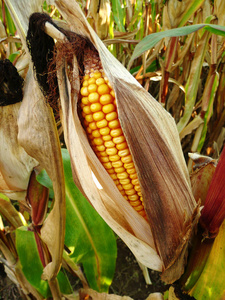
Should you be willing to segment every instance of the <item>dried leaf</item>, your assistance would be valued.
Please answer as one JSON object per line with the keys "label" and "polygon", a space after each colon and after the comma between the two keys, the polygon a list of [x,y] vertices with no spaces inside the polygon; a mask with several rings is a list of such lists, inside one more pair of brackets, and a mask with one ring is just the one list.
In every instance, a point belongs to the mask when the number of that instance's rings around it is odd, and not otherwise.
{"label": "dried leaf", "polygon": [[80,289],[80,300],[85,300],[87,296],[87,295],[91,297],[91,299],[100,300],[131,300],[133,299],[127,296],[120,296],[112,294],[103,293],[99,293],[91,289]]}
{"label": "dried leaf", "polygon": [[18,143],[17,134],[18,136],[17,118],[21,103],[18,103],[10,105],[4,106],[0,106],[0,138],[1,142],[0,153],[0,192],[2,193],[11,199],[18,200],[25,200],[26,192],[31,172],[38,164],[37,160],[28,155],[24,150]]}
{"label": "dried leaf", "polygon": [[55,196],[54,206],[44,223],[41,230],[41,237],[48,247],[52,257],[52,262],[45,267],[44,272],[44,278],[49,279],[54,278],[57,274],[61,265],[62,255],[64,243],[65,217],[65,198],[64,177],[60,146],[57,131],[53,114],[44,97],[35,79],[31,70],[30,69],[26,78],[26,82],[24,90],[24,98],[18,116],[18,126],[19,130],[18,135],[18,140],[21,146],[33,157],[40,163],[41,167],[46,170],[53,183],[53,187]]}

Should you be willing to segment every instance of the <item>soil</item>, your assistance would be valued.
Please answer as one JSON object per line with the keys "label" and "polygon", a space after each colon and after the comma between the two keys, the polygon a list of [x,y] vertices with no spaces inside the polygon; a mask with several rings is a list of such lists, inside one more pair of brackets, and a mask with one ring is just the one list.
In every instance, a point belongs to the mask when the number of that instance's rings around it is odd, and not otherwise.
{"label": "soil", "polygon": [[[122,296],[128,296],[136,300],[143,300],[147,298],[151,293],[160,292],[162,293],[168,290],[169,286],[164,284],[160,279],[160,273],[149,270],[149,273],[152,284],[147,284],[144,278],[143,273],[138,264],[135,258],[127,246],[119,239],[117,239],[118,249],[118,254],[115,274],[111,287],[110,285],[109,294],[116,294]],[[0,300],[20,300],[24,299],[21,295],[20,291],[16,285],[7,277],[2,264],[0,262]],[[74,282],[71,282],[72,286],[76,289],[79,285],[77,278],[74,278]],[[180,299],[190,299],[192,297],[179,295]]]}

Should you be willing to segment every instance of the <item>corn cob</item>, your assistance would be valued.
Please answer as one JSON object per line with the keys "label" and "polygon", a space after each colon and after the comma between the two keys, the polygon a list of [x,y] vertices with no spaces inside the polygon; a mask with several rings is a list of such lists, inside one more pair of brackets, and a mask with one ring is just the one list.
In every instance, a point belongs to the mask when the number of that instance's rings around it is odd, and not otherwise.
{"label": "corn cob", "polygon": [[92,53],[91,58],[84,58],[85,66],[83,81],[80,93],[81,93],[81,100],[80,104],[84,127],[93,150],[113,180],[120,192],[124,197],[139,214],[146,218],[146,215],[143,204],[141,191],[132,157],[124,135],[123,134],[118,117],[117,109],[117,105],[114,92],[108,80],[103,71],[99,58]]}

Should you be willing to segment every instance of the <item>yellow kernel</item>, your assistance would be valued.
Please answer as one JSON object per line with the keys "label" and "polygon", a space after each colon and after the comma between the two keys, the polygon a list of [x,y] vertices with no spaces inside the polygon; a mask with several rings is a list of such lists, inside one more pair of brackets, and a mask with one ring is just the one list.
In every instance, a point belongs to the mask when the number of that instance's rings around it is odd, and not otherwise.
{"label": "yellow kernel", "polygon": [[[109,162],[109,161],[108,157],[99,157],[99,160],[103,163]],[[102,146],[98,146],[96,147],[100,147]]]}
{"label": "yellow kernel", "polygon": [[117,144],[116,147],[118,150],[123,150],[128,148],[128,146],[126,142],[122,142],[124,143]]}
{"label": "yellow kernel", "polygon": [[[121,158],[122,157],[129,155],[130,152],[128,148],[127,149],[121,150],[118,152],[118,154]],[[93,115],[93,117],[94,117],[94,116]]]}
{"label": "yellow kernel", "polygon": [[[126,190],[125,192],[127,196],[128,194],[128,196],[136,194],[136,191],[133,189],[129,189],[131,190]],[[117,176],[118,176],[118,175],[117,174]]]}
{"label": "yellow kernel", "polygon": [[141,203],[139,206],[135,206],[135,210],[138,212],[143,210],[143,205]]}
{"label": "yellow kernel", "polygon": [[89,123],[93,122],[94,121],[93,116],[92,114],[89,114],[85,116],[85,120]]}
{"label": "yellow kernel", "polygon": [[121,158],[117,155],[110,155],[109,158],[110,161],[113,162],[117,161]]}
{"label": "yellow kernel", "polygon": [[96,80],[97,82],[97,79],[102,78],[102,76],[101,72],[97,71],[93,74],[93,76]]}
{"label": "yellow kernel", "polygon": [[127,169],[127,173],[130,174],[135,174],[136,172],[135,168],[130,168],[132,169]]}
{"label": "yellow kernel", "polygon": [[124,190],[129,190],[133,188],[133,185],[131,183],[123,185]]}
{"label": "yellow kernel", "polygon": [[142,193],[140,192],[136,193],[141,197],[142,197]]}
{"label": "yellow kernel", "polygon": [[134,188],[137,192],[141,192],[141,189],[139,184],[137,185],[135,185]]}
{"label": "yellow kernel", "polygon": [[[104,152],[105,150],[105,146],[103,145],[100,145],[96,146],[96,149],[100,152]],[[101,155],[101,153],[98,154]]]}
{"label": "yellow kernel", "polygon": [[133,179],[132,182],[133,185],[138,185],[139,184],[139,180],[136,178],[137,179]]}
{"label": "yellow kernel", "polygon": [[125,137],[124,136],[121,136],[113,138],[113,142],[116,144],[119,144],[125,141]]}
{"label": "yellow kernel", "polygon": [[85,105],[89,104],[88,97],[82,97],[81,102]]}
{"label": "yellow kernel", "polygon": [[108,125],[111,129],[115,129],[120,127],[120,124],[117,118],[116,120],[110,121],[108,124]]}
{"label": "yellow kernel", "polygon": [[112,166],[111,162],[105,162],[107,163],[103,163],[103,166],[106,168],[104,169],[108,169],[107,170],[112,168]]}
{"label": "yellow kernel", "polygon": [[92,132],[92,130],[88,127],[86,130],[88,134],[91,134]]}
{"label": "yellow kernel", "polygon": [[123,166],[123,162],[122,164],[121,160],[114,162],[112,162],[112,166],[115,168],[118,168]]}
{"label": "yellow kernel", "polygon": [[107,172],[110,174],[114,174],[115,173],[113,168],[109,169],[107,169]]}
{"label": "yellow kernel", "polygon": [[88,98],[89,102],[94,103],[99,101],[99,94],[96,92],[94,92],[90,94],[89,93]]}
{"label": "yellow kernel", "polygon": [[107,141],[104,143],[105,147],[110,148],[114,147],[115,145],[111,140],[109,141]]}
{"label": "yellow kernel", "polygon": [[113,103],[117,108],[117,103],[116,99],[114,99]]}
{"label": "yellow kernel", "polygon": [[106,136],[102,136],[102,138],[104,141],[108,141],[112,139],[110,135],[104,135]]}
{"label": "yellow kernel", "polygon": [[110,148],[108,148],[107,147],[106,152],[109,156],[112,155],[116,155],[117,153],[117,149],[114,147]]}
{"label": "yellow kernel", "polygon": [[117,180],[117,176],[114,172],[114,174],[110,174],[110,175],[113,180]]}
{"label": "yellow kernel", "polygon": [[114,168],[115,172],[118,173],[122,173],[126,170],[122,167],[118,167],[120,168]]}
{"label": "yellow kernel", "polygon": [[120,184],[125,185],[130,183],[130,179],[126,178],[128,179],[123,179],[119,180]]}
{"label": "yellow kernel", "polygon": [[84,81],[89,79],[91,77],[88,75],[86,75],[83,77]]}
{"label": "yellow kernel", "polygon": [[97,130],[92,131],[92,133],[93,137],[97,138],[102,136],[101,135],[99,132],[99,130],[95,129]]}
{"label": "yellow kernel", "polygon": [[99,103],[94,103],[90,105],[90,109],[92,112],[96,112],[101,111],[102,105]]}
{"label": "yellow kernel", "polygon": [[[133,179],[131,180],[136,179],[139,177],[137,177],[137,173],[133,173],[135,174],[130,174],[130,179]],[[121,158],[121,160],[122,160],[122,159]]]}
{"label": "yellow kernel", "polygon": [[[99,131],[101,135],[106,136],[104,135],[109,135],[110,131],[110,128],[108,127],[104,127],[106,128],[101,128]],[[110,137],[111,139],[111,136]]]}
{"label": "yellow kernel", "polygon": [[129,169],[134,167],[134,163],[132,162],[130,163],[125,163],[124,166],[126,169]]}
{"label": "yellow kernel", "polygon": [[83,111],[87,116],[87,114],[91,114],[91,110],[89,105],[83,107]]}
{"label": "yellow kernel", "polygon": [[110,90],[107,84],[103,84],[97,87],[99,88],[97,90],[100,95],[107,94],[111,91]]}
{"label": "yellow kernel", "polygon": [[81,91],[81,95],[84,96],[88,96],[89,94],[87,87],[82,87],[80,93]]}
{"label": "yellow kernel", "polygon": [[140,214],[140,215],[146,218],[147,218],[146,215],[144,208],[143,206],[143,209],[137,212]]}
{"label": "yellow kernel", "polygon": [[[141,205],[141,201],[139,200],[135,200],[137,201],[130,201],[130,203],[133,207],[137,207],[137,206]],[[131,197],[133,196],[129,196],[128,195],[128,199]],[[139,197],[137,195],[132,195],[135,196]]]}
{"label": "yellow kernel", "polygon": [[106,94],[101,96],[100,96],[99,100],[102,105],[106,105],[112,103],[113,102],[113,98],[110,94]]}
{"label": "yellow kernel", "polygon": [[127,163],[133,162],[132,161],[132,156],[130,155],[128,155],[123,157],[122,156],[121,160],[124,164]]}
{"label": "yellow kernel", "polygon": [[91,93],[98,91],[97,90],[97,85],[94,83],[93,83],[89,85],[88,88],[88,92]]}
{"label": "yellow kernel", "polygon": [[125,172],[121,172],[123,173],[117,173],[117,177],[119,180],[128,178],[130,176]]}
{"label": "yellow kernel", "polygon": [[118,186],[117,184],[117,187],[121,192],[123,189],[122,185],[119,184]]}
{"label": "yellow kernel", "polygon": [[125,191],[123,190],[120,191],[121,194],[124,198],[128,196],[125,195]]}
{"label": "yellow kernel", "polygon": [[83,87],[87,87],[89,84],[88,85],[88,80],[84,80],[82,85]]}
{"label": "yellow kernel", "polygon": [[[101,157],[108,157],[108,155],[105,151],[101,151],[100,154]],[[104,147],[104,146],[103,145],[103,147]]]}
{"label": "yellow kernel", "polygon": [[107,121],[112,121],[117,119],[118,117],[118,115],[116,111],[106,114],[106,117]]}
{"label": "yellow kernel", "polygon": [[108,124],[108,123],[104,118],[103,120],[96,122],[96,126],[99,128],[103,128],[107,126]]}
{"label": "yellow kernel", "polygon": [[85,118],[86,115],[83,111],[82,113],[82,117]]}
{"label": "yellow kernel", "polygon": [[99,85],[105,84],[105,80],[101,77],[101,78],[96,79],[96,84]]}
{"label": "yellow kernel", "polygon": [[139,196],[136,194],[128,196],[128,198],[130,201],[134,201],[138,200],[139,202],[138,198],[139,200]]}
{"label": "yellow kernel", "polygon": [[118,129],[112,129],[110,133],[111,136],[113,137],[117,137],[123,134],[122,131],[122,129],[120,128],[116,128]]}
{"label": "yellow kernel", "polygon": [[89,127],[93,130],[97,129],[97,127],[95,122],[91,122],[90,124],[89,122]]}
{"label": "yellow kernel", "polygon": [[93,141],[96,146],[104,145],[102,144],[104,143],[103,140],[100,138],[94,138]]}
{"label": "yellow kernel", "polygon": [[114,182],[116,185],[120,184],[119,180],[114,180]]}
{"label": "yellow kernel", "polygon": [[[93,113],[93,118],[95,121],[99,121],[103,120],[105,116],[103,112],[101,111]],[[96,122],[97,128],[98,126]]]}
{"label": "yellow kernel", "polygon": [[115,93],[112,89],[110,93],[111,94],[114,99],[115,97]]}
{"label": "yellow kernel", "polygon": [[88,83],[89,85],[94,84],[95,84],[96,81],[94,77],[91,77],[88,81]]}
{"label": "yellow kernel", "polygon": [[112,112],[115,111],[115,106],[112,104],[106,104],[108,105],[104,105],[102,108],[102,111],[107,114]]}

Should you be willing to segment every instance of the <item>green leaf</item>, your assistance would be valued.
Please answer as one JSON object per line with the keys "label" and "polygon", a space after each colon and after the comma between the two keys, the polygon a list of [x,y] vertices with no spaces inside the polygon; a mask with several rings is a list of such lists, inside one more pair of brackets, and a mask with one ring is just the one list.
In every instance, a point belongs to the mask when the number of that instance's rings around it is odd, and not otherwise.
{"label": "green leaf", "polygon": [[183,26],[197,10],[202,4],[205,0],[192,0],[192,1],[189,5],[188,9],[187,9],[182,17],[181,21],[179,25],[179,27]]}
{"label": "green leaf", "polygon": [[17,51],[9,55],[8,59],[13,63],[17,56],[21,54],[21,52],[19,51]]}
{"label": "green leaf", "polygon": [[112,0],[112,8],[113,16],[114,20],[118,27],[118,30],[122,32],[125,32],[124,24],[124,20],[125,16],[124,13],[124,9],[122,9],[121,5],[120,0]]}
{"label": "green leaf", "polygon": [[[62,154],[64,166],[66,194],[66,224],[65,243],[71,252],[69,257],[76,263],[82,263],[86,277],[91,288],[101,292],[107,292],[112,280],[114,273],[117,253],[115,236],[113,232],[93,208],[75,185],[73,180],[69,154],[66,149],[62,149]],[[39,182],[51,189],[51,182],[46,172],[41,172],[38,177]]]}
{"label": "green leaf", "polygon": [[[32,286],[34,286],[37,290],[43,297],[47,298],[51,296],[51,292],[47,281],[41,280],[41,276],[43,272],[43,266],[40,259],[33,231],[29,231],[27,227],[21,227],[16,230],[16,247],[20,261],[22,266],[22,270],[25,276]],[[63,294],[72,294],[72,289],[68,280],[65,274],[61,270],[57,277],[59,283],[60,289]]]}
{"label": "green leaf", "polygon": [[213,299],[220,300],[225,299],[225,284],[224,286],[225,278],[225,271],[224,273],[225,267],[225,220],[220,228],[219,233],[215,240],[209,256],[206,263],[205,267],[200,277],[195,285],[189,294],[199,300],[215,300]]}
{"label": "green leaf", "polygon": [[174,37],[187,35],[192,33],[198,30],[203,28],[208,31],[215,34],[225,36],[225,27],[223,26],[216,25],[210,24],[195,24],[197,25],[192,25],[173,29],[151,34],[147,36],[136,46],[132,56],[130,60],[133,60],[138,57],[144,52],[150,49],[156,45],[160,40],[166,37]]}

